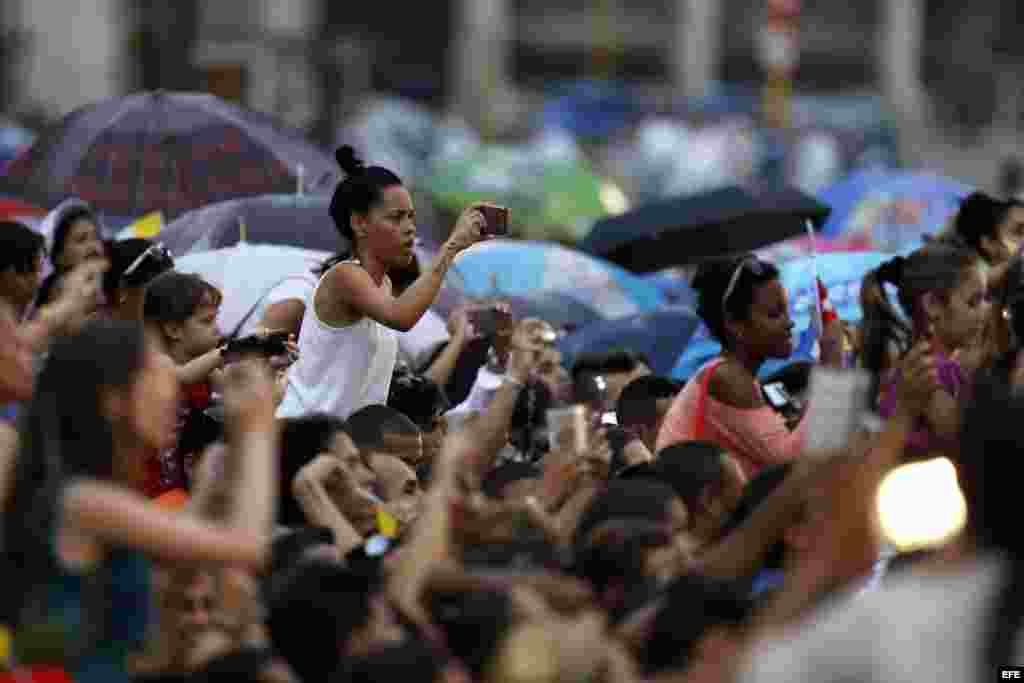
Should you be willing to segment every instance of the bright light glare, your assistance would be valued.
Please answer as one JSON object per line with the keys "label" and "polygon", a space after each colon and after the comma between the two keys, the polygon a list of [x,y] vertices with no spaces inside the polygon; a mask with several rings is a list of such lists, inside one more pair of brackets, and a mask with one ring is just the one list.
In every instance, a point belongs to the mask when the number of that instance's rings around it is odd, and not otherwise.
{"label": "bright light glare", "polygon": [[600,199],[603,206],[610,215],[620,215],[628,210],[629,203],[627,198],[620,188],[611,182],[602,182],[600,190]]}
{"label": "bright light glare", "polygon": [[881,528],[888,541],[904,552],[938,546],[950,540],[964,528],[967,518],[966,503],[959,487],[955,467],[948,459],[940,458],[924,462],[908,464],[894,469],[884,480],[878,490],[877,506]]}

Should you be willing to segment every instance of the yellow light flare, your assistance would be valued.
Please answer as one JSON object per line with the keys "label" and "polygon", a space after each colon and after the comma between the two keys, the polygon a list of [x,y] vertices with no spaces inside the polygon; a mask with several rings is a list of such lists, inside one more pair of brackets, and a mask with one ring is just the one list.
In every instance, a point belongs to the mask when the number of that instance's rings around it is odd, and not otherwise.
{"label": "yellow light flare", "polygon": [[600,201],[605,210],[611,215],[620,215],[626,212],[629,208],[629,202],[627,197],[618,186],[611,182],[603,182],[600,187]]}
{"label": "yellow light flare", "polygon": [[877,496],[877,509],[881,528],[887,540],[902,552],[918,550],[940,546],[955,537],[965,526],[967,519],[967,506],[959,486],[954,465],[946,457],[923,462],[907,464],[895,469],[886,476],[879,488]]}

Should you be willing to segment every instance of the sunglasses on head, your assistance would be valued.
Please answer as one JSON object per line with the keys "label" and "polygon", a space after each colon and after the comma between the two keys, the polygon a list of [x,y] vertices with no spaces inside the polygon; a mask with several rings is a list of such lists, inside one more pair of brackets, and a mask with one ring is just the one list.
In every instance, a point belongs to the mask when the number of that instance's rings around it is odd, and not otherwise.
{"label": "sunglasses on head", "polygon": [[169,250],[161,243],[157,243],[144,250],[122,273],[121,280],[126,284],[141,284],[157,274],[174,267],[173,257]]}
{"label": "sunglasses on head", "polygon": [[742,259],[736,266],[731,276],[726,289],[723,295],[722,302],[723,310],[727,307],[728,300],[734,292],[744,269],[747,269],[753,276],[761,276],[766,272],[764,264],[755,256],[749,256]]}

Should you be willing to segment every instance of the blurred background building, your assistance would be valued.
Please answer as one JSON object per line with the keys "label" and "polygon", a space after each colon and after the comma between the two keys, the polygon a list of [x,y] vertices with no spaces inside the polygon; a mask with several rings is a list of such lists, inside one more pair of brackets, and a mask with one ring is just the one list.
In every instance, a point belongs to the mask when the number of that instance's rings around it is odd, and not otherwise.
{"label": "blurred background building", "polygon": [[[562,84],[596,78],[624,84],[642,96],[650,113],[694,113],[694,101],[701,116],[759,101],[765,71],[759,53],[766,12],[748,0],[437,0],[427,3],[296,0],[3,0],[0,4],[0,116],[36,127],[90,101],[142,89],[205,90],[283,118],[331,145],[341,124],[372,94],[395,94],[465,118],[490,139],[522,135]],[[868,0],[850,3],[804,0],[799,9],[799,57],[793,76],[792,90],[812,104],[793,110],[798,125],[814,114],[815,97],[848,97],[851,107],[833,99],[829,116],[872,116],[897,132],[899,157],[908,165],[927,166],[988,187],[996,182],[998,160],[1022,152],[1018,138],[1023,112],[1018,87],[1023,55],[1019,0],[979,0],[968,5],[929,0]]]}

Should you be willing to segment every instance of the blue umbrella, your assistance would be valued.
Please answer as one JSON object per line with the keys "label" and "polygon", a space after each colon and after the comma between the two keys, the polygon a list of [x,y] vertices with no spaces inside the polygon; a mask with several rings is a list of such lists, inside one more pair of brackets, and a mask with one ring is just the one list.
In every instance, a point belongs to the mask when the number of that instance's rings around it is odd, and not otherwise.
{"label": "blue umbrella", "polygon": [[691,287],[684,271],[676,269],[669,269],[649,274],[640,275],[641,279],[657,287],[672,305],[696,307],[696,294]]}
{"label": "blue umbrella", "polygon": [[603,351],[618,347],[645,354],[651,362],[651,369],[657,374],[666,375],[672,371],[681,350],[685,348],[700,322],[694,311],[687,307],[671,307],[652,312],[612,320],[596,322],[568,335],[560,340],[559,347],[566,365],[570,366],[581,353]]}
{"label": "blue umbrella", "polygon": [[[810,256],[783,264],[780,268],[780,278],[789,295],[791,315],[795,323],[794,353],[789,359],[766,362],[761,371],[761,376],[768,376],[791,362],[813,360],[817,338],[814,323],[817,291],[814,279],[814,263]],[[862,317],[859,301],[861,281],[865,274],[891,257],[878,252],[856,252],[819,255],[816,260],[818,273],[829,292],[829,299],[842,319],[849,322],[858,322]],[[720,353],[721,347],[702,322],[683,353],[678,359],[670,374],[677,379],[688,379],[706,362]]]}
{"label": "blue umbrella", "polygon": [[587,304],[559,292],[543,291],[523,297],[511,297],[506,300],[515,316],[520,319],[529,318],[537,318],[547,321],[557,328],[565,330],[574,330],[594,323],[603,319],[601,315]]}
{"label": "blue umbrella", "polygon": [[561,245],[545,242],[504,240],[494,240],[474,246],[458,257],[446,282],[467,297],[484,298],[494,296],[527,297],[536,292],[553,291],[585,304],[603,317],[614,318],[654,310],[665,303],[665,298],[657,287],[613,264]]}
{"label": "blue umbrella", "polygon": [[923,235],[941,232],[958,208],[962,199],[973,190],[969,186],[945,177],[923,173],[871,171],[855,174],[825,190],[819,198],[833,209],[821,233],[827,239],[858,243],[862,249],[896,253],[921,244]]}

